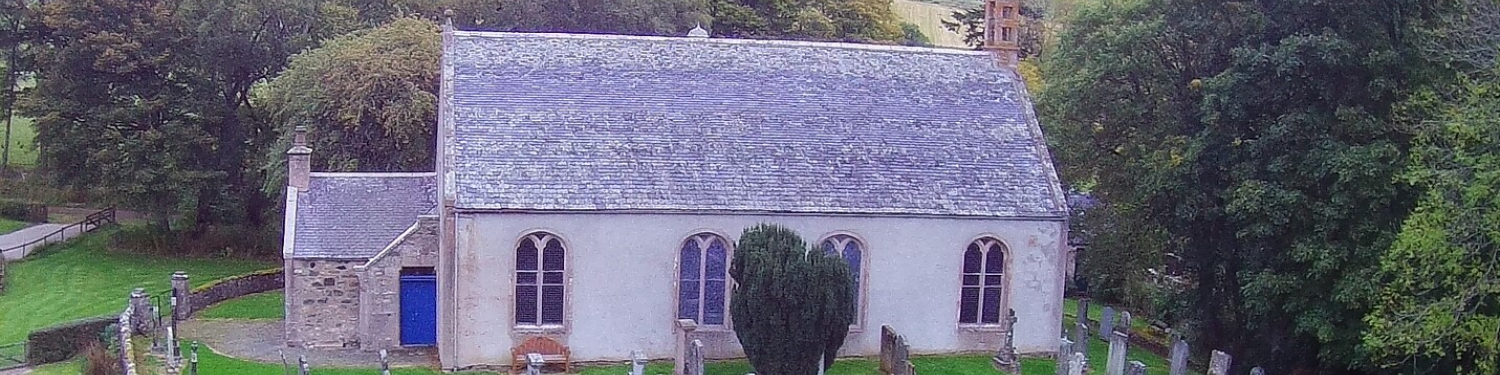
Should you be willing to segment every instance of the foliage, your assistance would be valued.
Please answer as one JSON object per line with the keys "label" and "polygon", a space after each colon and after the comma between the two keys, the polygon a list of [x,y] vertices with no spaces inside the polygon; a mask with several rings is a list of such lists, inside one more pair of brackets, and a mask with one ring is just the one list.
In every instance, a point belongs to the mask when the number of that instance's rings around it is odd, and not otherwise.
{"label": "foliage", "polygon": [[[1044,39],[1046,5],[1035,1],[1022,1],[1020,11],[1021,21],[1017,36],[1017,41],[1020,47],[1020,55],[1023,58],[1041,55]],[[986,27],[984,18],[985,14],[982,7],[963,10],[952,11],[951,20],[942,21],[943,26],[949,31],[963,35],[964,43],[975,49],[982,48]]]}
{"label": "foliage", "polygon": [[194,287],[224,277],[268,268],[276,265],[259,261],[225,258],[197,258],[178,256],[147,256],[106,251],[109,235],[122,229],[109,229],[89,234],[18,262],[8,264],[7,293],[0,298],[0,337],[0,343],[24,340],[28,331],[76,319],[116,314],[123,308],[126,298],[133,288],[142,287],[154,295],[170,288],[170,275],[175,271],[185,271],[190,275]]}
{"label": "foliage", "polygon": [[731,302],[734,330],[757,373],[780,375],[798,375],[817,374],[817,365],[829,366],[843,344],[854,314],[854,284],[846,262],[836,257],[821,256],[819,252],[811,252],[801,237],[789,229],[777,225],[761,224],[746,230],[741,236],[729,273],[735,282]]}
{"label": "foliage", "polygon": [[265,109],[281,138],[266,153],[265,171],[269,178],[264,189],[274,195],[279,193],[285,180],[285,155],[295,126],[307,125],[309,143],[313,150],[312,170],[338,171],[431,171],[434,166],[435,136],[441,41],[438,27],[431,22],[404,17],[382,27],[361,31],[329,41],[322,46],[295,56],[289,69],[258,92],[256,102]]}
{"label": "foliage", "polygon": [[[920,373],[926,375],[965,375],[995,373],[990,355],[966,355],[962,356],[913,356],[912,361]],[[878,374],[878,360],[872,359],[856,358],[838,360],[827,370],[826,375],[859,375]],[[705,374],[710,375],[739,375],[755,372],[746,360],[712,361],[705,365]],[[1054,363],[1051,359],[1033,358],[1024,358],[1022,362],[1022,375],[1054,375]],[[580,370],[579,375],[612,375],[630,372],[629,365],[623,366],[587,367]],[[648,364],[644,372],[648,374],[673,374],[672,362]],[[1161,367],[1160,371],[1152,370],[1148,371],[1149,375],[1166,375],[1166,367]],[[1104,350],[1097,350],[1098,354]]]}
{"label": "foliage", "polygon": [[420,18],[436,22],[445,21],[447,10],[452,10],[452,20],[458,29],[468,30],[641,34],[646,35],[683,35],[697,24],[709,25],[710,21],[708,0],[423,0],[332,0],[337,7],[354,11],[357,19],[371,27],[382,25],[401,18]]}
{"label": "foliage", "polygon": [[1419,128],[1406,180],[1428,190],[1413,214],[1408,217],[1394,246],[1380,260],[1381,287],[1376,306],[1366,319],[1370,325],[1363,338],[1379,365],[1425,373],[1492,374],[1500,371],[1500,309],[1495,303],[1500,295],[1500,274],[1494,271],[1500,264],[1500,181],[1500,80],[1500,68],[1481,79],[1463,79],[1454,100],[1442,99],[1430,90],[1412,101],[1412,107],[1436,107],[1436,116]]}
{"label": "foliage", "polygon": [[886,0],[712,0],[709,8],[714,21],[713,34],[734,37],[766,37],[788,39],[834,40],[865,42],[901,42],[907,38],[890,1]]}
{"label": "foliage", "polygon": [[151,227],[139,226],[127,226],[111,234],[109,248],[113,250],[140,255],[162,255],[203,256],[266,259],[280,257],[280,234],[267,228],[256,228],[245,226],[212,226],[195,233],[161,231]]}
{"label": "foliage", "polygon": [[1187,293],[1192,313],[1183,317],[1203,340],[1194,346],[1219,348],[1278,373],[1301,369],[1339,370],[1368,367],[1359,350],[1362,320],[1370,305],[1377,257],[1387,248],[1413,200],[1412,188],[1390,182],[1400,173],[1407,142],[1391,109],[1411,87],[1423,85],[1415,53],[1403,39],[1412,26],[1431,15],[1431,3],[1414,1],[1362,1],[1204,2],[1181,0],[1101,2],[1077,9],[1042,68],[1048,85],[1038,104],[1065,181],[1097,181],[1092,193],[1104,202],[1081,272],[1095,274],[1098,289],[1128,293],[1144,268],[1158,264],[1162,252],[1181,254],[1195,286]]}
{"label": "foliage", "polygon": [[[99,339],[99,333],[105,330],[108,326],[117,322],[117,316],[106,316],[81,320],[35,330],[29,333],[27,337],[27,364],[36,365],[65,361],[77,354],[90,344],[97,344]],[[117,308],[123,309],[123,303],[119,303]]]}
{"label": "foliage", "polygon": [[85,343],[81,351],[85,360],[83,374],[90,375],[112,375],[121,373],[120,362],[116,356],[110,353],[110,349],[98,341]]}
{"label": "foliage", "polygon": [[903,45],[914,46],[932,46],[932,41],[928,36],[922,33],[921,29],[918,25],[910,23],[902,23],[901,26],[903,36],[901,42]]}

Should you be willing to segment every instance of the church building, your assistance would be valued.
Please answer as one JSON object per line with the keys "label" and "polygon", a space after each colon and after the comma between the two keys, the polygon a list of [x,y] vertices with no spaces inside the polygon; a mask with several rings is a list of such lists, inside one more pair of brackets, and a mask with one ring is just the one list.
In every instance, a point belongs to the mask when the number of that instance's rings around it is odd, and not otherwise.
{"label": "church building", "polygon": [[[1069,254],[1067,202],[1024,85],[1016,72],[1018,1],[990,0],[984,51],[841,43],[710,38],[701,29],[686,37],[444,31],[436,171],[425,173],[311,173],[305,131],[299,130],[289,156],[284,245],[288,346],[375,349],[434,346],[444,370],[509,367],[512,348],[531,337],[548,337],[570,348],[572,362],[624,361],[636,349],[653,359],[673,358],[681,319],[694,322],[708,358],[743,358],[728,307],[735,285],[726,272],[742,230],[765,222],[795,229],[820,253],[847,261],[857,284],[857,314],[841,356],[878,355],[882,324],[899,331],[916,354],[994,353],[1009,333],[1021,355],[1057,351]],[[1018,320],[1011,333],[1003,323],[1007,310]]]}

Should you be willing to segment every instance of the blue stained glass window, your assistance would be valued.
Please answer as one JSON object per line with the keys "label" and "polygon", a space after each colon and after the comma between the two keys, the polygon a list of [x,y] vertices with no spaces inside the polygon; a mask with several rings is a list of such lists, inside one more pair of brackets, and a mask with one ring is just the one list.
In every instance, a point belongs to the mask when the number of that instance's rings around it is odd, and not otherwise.
{"label": "blue stained glass window", "polygon": [[853,280],[854,287],[853,295],[855,303],[855,316],[858,317],[860,308],[860,296],[862,289],[861,280],[861,273],[862,251],[859,242],[855,241],[849,241],[845,247],[842,255],[848,264]]}
{"label": "blue stained glass window", "polygon": [[562,325],[565,315],[564,309],[566,298],[565,281],[565,250],[561,240],[553,235],[545,233],[536,233],[527,236],[521,240],[516,249],[516,267],[515,320],[517,325]]}
{"label": "blue stained glass window", "polygon": [[685,241],[680,251],[679,274],[678,319],[692,319],[704,325],[721,325],[726,323],[727,282],[729,242],[720,236],[705,233],[693,236]]}
{"label": "blue stained glass window", "polygon": [[960,323],[979,324],[994,324],[999,322],[1002,302],[1004,282],[1004,245],[995,238],[983,238],[972,242],[964,252],[962,285],[960,307]]}

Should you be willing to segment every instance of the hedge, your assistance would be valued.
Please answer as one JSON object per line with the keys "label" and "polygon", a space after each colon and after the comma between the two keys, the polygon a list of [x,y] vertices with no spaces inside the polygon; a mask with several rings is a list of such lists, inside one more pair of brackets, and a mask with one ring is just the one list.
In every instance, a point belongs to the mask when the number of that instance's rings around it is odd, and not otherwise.
{"label": "hedge", "polygon": [[22,221],[28,221],[31,211],[31,205],[21,202],[4,200],[0,200],[0,218]]}
{"label": "hedge", "polygon": [[112,315],[103,317],[90,318],[33,331],[28,336],[26,358],[27,363],[32,366],[65,361],[75,356],[88,342],[101,342],[101,336],[108,327],[118,323],[118,316]]}

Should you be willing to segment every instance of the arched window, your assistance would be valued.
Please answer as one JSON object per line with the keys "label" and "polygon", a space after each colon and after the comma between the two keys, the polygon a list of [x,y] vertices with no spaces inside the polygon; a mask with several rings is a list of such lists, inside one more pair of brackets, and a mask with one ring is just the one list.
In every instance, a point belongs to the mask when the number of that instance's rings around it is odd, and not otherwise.
{"label": "arched window", "polygon": [[964,254],[959,322],[969,324],[998,324],[1001,319],[1001,303],[1005,266],[1005,245],[995,238],[986,237],[974,241],[967,248]]}
{"label": "arched window", "polygon": [[837,234],[824,239],[820,245],[825,255],[840,257],[847,263],[855,285],[854,293],[856,325],[861,321],[859,317],[861,312],[859,303],[862,292],[861,277],[865,246],[855,237],[843,234]]}
{"label": "arched window", "polygon": [[702,233],[691,236],[680,247],[678,313],[678,319],[691,319],[701,325],[725,325],[727,285],[728,257],[731,245],[729,241],[718,235],[710,233]]}
{"label": "arched window", "polygon": [[515,319],[517,326],[561,326],[564,320],[565,288],[565,248],[560,238],[549,233],[537,232],[521,238],[516,250]]}

